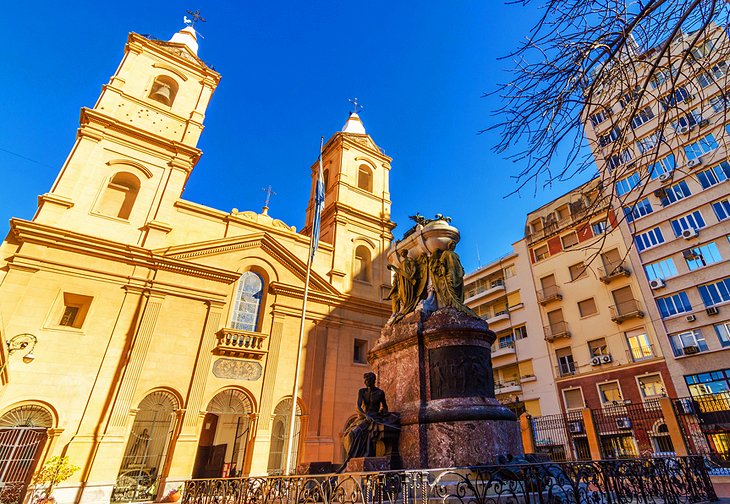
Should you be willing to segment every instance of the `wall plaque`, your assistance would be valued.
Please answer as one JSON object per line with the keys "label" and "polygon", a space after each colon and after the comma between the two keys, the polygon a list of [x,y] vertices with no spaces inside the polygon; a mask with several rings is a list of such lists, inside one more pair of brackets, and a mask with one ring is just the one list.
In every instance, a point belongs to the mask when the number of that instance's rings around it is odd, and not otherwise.
{"label": "wall plaque", "polygon": [[431,399],[438,399],[454,397],[464,397],[483,396],[488,397],[488,374],[492,372],[489,364],[490,358],[489,349],[479,346],[448,346],[429,350],[429,368]]}
{"label": "wall plaque", "polygon": [[213,366],[213,373],[215,377],[253,381],[258,380],[262,374],[262,366],[260,363],[243,360],[224,358],[219,358],[214,361]]}

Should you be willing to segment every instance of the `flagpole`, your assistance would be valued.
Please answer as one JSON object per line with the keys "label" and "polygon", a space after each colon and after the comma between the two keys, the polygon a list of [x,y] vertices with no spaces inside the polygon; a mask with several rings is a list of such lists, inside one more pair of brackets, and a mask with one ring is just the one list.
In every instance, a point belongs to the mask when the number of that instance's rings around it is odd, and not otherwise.
{"label": "flagpole", "polygon": [[303,298],[303,302],[296,358],[295,372],[292,393],[292,405],[290,415],[289,430],[286,454],[285,476],[293,474],[292,461],[292,457],[296,420],[297,401],[303,344],[304,334],[306,319],[306,313],[310,279],[311,275],[311,269],[316,248],[315,241],[315,232],[318,240],[319,228],[318,223],[321,206],[318,201],[318,196],[320,188],[320,179],[322,175],[322,162],[323,136],[320,145],[319,168],[315,190],[313,221],[307,257],[307,266]]}

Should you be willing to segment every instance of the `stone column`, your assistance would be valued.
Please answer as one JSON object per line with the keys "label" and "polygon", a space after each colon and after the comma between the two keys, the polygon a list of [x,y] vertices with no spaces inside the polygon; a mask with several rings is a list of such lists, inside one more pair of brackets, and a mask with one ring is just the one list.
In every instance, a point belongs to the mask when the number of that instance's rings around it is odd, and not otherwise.
{"label": "stone column", "polygon": [[601,460],[602,458],[599,435],[595,425],[595,423],[591,408],[584,408],[582,411],[582,416],[584,423],[585,430],[589,446],[591,458],[593,460]]}

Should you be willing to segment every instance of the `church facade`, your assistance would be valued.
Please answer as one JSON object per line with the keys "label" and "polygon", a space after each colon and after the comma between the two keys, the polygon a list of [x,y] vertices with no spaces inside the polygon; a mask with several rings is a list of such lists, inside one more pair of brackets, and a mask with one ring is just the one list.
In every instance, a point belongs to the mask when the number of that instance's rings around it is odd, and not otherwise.
{"label": "church facade", "polygon": [[[312,186],[305,228],[299,232],[264,212],[216,210],[181,198],[186,182],[202,153],[196,146],[203,129],[205,111],[221,76],[198,59],[196,33],[189,26],[165,42],[130,33],[123,59],[92,109],[83,108],[76,142],[50,191],[41,197],[33,220],[13,219],[1,252],[0,295],[4,345],[0,345],[0,445],[25,448],[0,463],[7,476],[5,491],[22,492],[33,469],[51,456],[64,455],[81,469],[55,492],[58,502],[111,502],[152,500],[184,478],[281,473],[285,465],[297,348],[310,238],[317,164],[311,166]],[[351,114],[344,128],[325,143],[323,158],[326,189],[319,247],[313,262],[296,410],[294,462],[342,461],[341,435],[368,366],[365,356],[390,313],[382,298],[391,281],[384,259],[392,238],[389,185],[390,159],[375,145],[356,114]]]}

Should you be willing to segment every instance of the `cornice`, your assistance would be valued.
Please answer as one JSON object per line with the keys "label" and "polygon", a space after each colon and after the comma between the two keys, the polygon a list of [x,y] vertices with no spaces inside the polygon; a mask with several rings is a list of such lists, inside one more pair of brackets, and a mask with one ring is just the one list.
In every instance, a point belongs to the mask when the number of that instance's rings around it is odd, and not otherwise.
{"label": "cornice", "polygon": [[[208,66],[201,59],[182,44],[175,44],[164,41],[155,41],[136,33],[131,32],[128,37],[127,48],[135,52],[140,53],[139,48],[141,47],[163,59],[169,60],[173,61],[176,65],[182,66],[201,79],[212,79],[216,86],[219,82],[221,77],[219,73]],[[196,61],[196,63],[179,55],[177,55],[165,49],[167,43],[171,47],[176,47],[187,51]]]}

